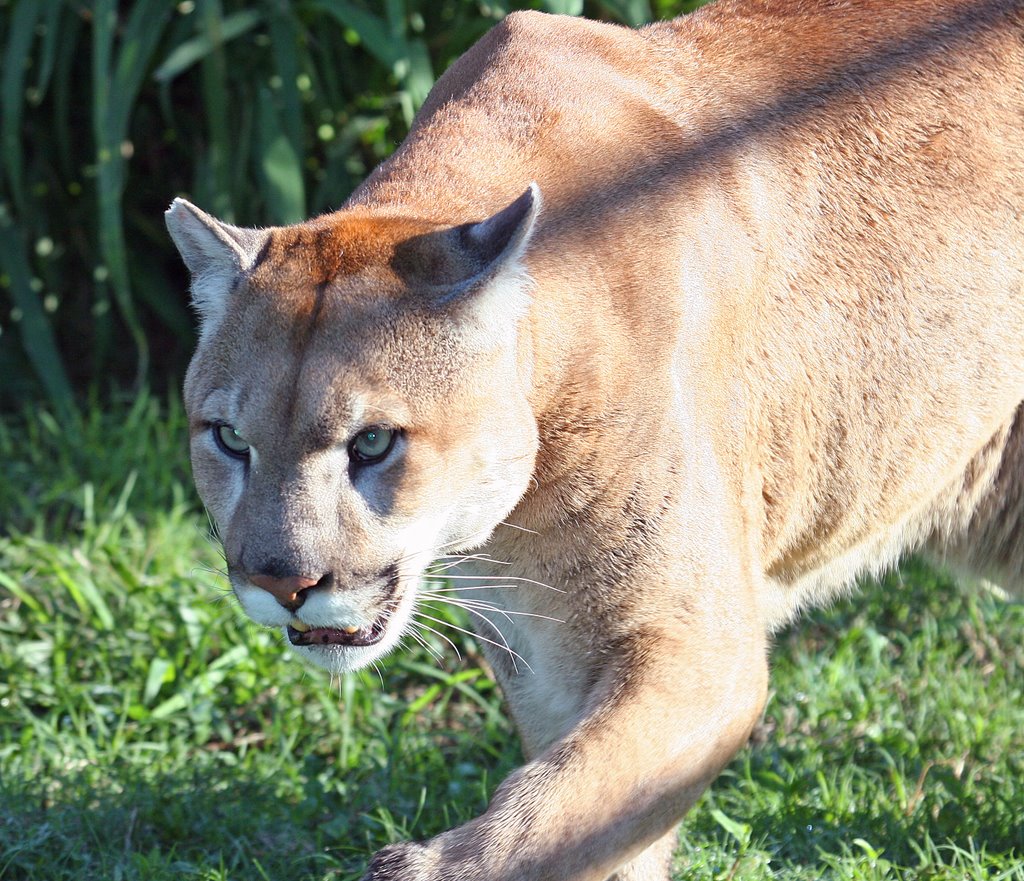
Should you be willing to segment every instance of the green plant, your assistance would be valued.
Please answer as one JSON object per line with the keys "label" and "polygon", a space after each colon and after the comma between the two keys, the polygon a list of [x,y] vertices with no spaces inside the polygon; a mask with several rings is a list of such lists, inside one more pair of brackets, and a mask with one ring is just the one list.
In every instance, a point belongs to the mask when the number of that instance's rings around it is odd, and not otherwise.
{"label": "green plant", "polygon": [[[527,6],[641,24],[654,14],[648,0],[469,0],[145,0],[123,5],[110,0],[0,0],[0,377],[0,408],[44,393],[59,411],[69,413],[75,392],[98,380],[120,386],[180,372],[193,341],[184,274],[163,229],[161,214],[173,196],[182,193],[228,221],[251,224],[288,223],[337,207],[371,168],[393,151],[437,76],[505,13]],[[654,7],[662,17],[693,7],[697,3],[661,0]]]}

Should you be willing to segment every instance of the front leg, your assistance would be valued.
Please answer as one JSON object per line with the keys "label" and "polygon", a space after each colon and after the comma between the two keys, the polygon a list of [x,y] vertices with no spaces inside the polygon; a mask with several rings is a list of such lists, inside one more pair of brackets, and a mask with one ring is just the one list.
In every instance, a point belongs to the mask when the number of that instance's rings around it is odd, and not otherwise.
{"label": "front leg", "polygon": [[[746,740],[764,705],[767,683],[766,640],[753,610],[739,610],[732,604],[704,603],[704,610],[690,610],[660,624],[634,629],[611,655],[589,701],[584,717],[563,737],[502,783],[482,817],[421,844],[398,844],[376,855],[363,881],[604,881],[621,869],[621,878],[662,881],[667,868],[655,868],[666,849],[665,839],[697,798]],[[643,852],[660,840],[660,855]]]}

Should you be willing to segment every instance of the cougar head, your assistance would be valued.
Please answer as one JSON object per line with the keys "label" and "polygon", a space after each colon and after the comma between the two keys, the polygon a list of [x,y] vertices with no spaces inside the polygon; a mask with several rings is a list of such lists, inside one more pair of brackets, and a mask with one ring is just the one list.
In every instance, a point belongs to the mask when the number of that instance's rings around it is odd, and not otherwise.
{"label": "cougar head", "polygon": [[366,665],[395,646],[410,620],[420,577],[437,556],[464,551],[483,542],[527,490],[537,449],[537,429],[528,400],[530,378],[522,318],[529,307],[529,279],[522,263],[539,208],[539,194],[533,185],[506,208],[479,222],[451,226],[361,209],[344,211],[292,227],[247,230],[225,224],[178,198],[165,215],[169,230],[192,277],[193,303],[200,316],[200,339],[184,383],[195,481],[223,541],[231,585],[245,612],[258,624],[283,628],[298,652],[336,673]]}

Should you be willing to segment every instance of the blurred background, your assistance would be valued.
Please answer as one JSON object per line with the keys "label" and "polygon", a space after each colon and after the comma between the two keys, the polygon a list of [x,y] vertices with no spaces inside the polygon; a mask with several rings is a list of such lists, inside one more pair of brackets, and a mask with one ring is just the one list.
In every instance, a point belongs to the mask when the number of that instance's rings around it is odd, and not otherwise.
{"label": "blurred background", "polygon": [[265,0],[247,3],[230,0],[92,0],[0,0],[0,408],[42,399],[63,410],[86,391],[151,387],[162,392],[176,385],[192,347],[194,324],[187,305],[186,278],[164,228],[162,214],[174,195],[183,195],[225,220],[245,225],[287,224],[338,207],[363,177],[396,147],[438,75],[498,20],[513,9],[534,8],[637,25],[692,9],[698,0],[373,0]]}

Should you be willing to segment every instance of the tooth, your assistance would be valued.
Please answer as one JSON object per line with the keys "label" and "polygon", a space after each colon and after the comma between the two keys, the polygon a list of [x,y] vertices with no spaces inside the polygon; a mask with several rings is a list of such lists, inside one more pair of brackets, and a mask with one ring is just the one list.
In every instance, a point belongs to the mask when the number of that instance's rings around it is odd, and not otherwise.
{"label": "tooth", "polygon": [[307,632],[311,629],[310,625],[303,622],[297,618],[293,617],[293,618],[290,622],[290,626],[297,631],[302,632]]}
{"label": "tooth", "polygon": [[355,625],[351,625],[341,628],[344,632],[350,635],[355,634],[360,628]]}

